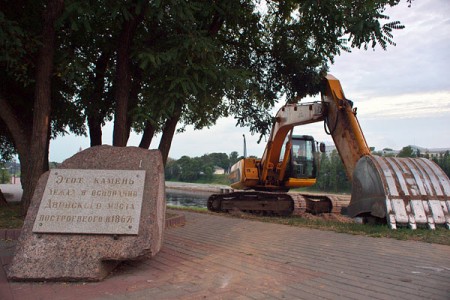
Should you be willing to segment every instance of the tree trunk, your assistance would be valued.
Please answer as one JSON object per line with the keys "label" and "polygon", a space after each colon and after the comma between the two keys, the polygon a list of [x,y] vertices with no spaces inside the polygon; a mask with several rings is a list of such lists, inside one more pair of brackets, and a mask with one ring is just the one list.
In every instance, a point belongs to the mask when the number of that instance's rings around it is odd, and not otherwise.
{"label": "tree trunk", "polygon": [[102,144],[102,124],[106,116],[106,109],[102,106],[104,106],[103,101],[105,85],[105,76],[110,56],[110,52],[103,52],[97,60],[95,70],[95,78],[93,79],[94,91],[90,96],[83,100],[87,116],[87,120],[89,129],[90,142],[90,146],[97,146]]}
{"label": "tree trunk", "polygon": [[23,122],[20,118],[18,114],[11,106],[5,98],[0,94],[0,116],[8,128],[13,138],[15,147],[17,151],[20,163],[21,169],[21,184],[24,190],[24,192],[27,187],[27,180],[31,177],[27,174],[29,173],[28,163],[31,135],[32,128]]}
{"label": "tree trunk", "polygon": [[87,116],[87,121],[89,129],[90,145],[91,147],[95,146],[102,145],[102,122],[98,116]]}
{"label": "tree trunk", "polygon": [[4,97],[0,94],[0,117],[6,125],[13,138],[15,147],[18,153],[24,155],[29,151],[30,143],[30,134],[27,132],[31,131],[31,127],[29,128],[22,122],[18,115]]}
{"label": "tree trunk", "polygon": [[117,55],[117,62],[115,88],[115,96],[116,104],[114,121],[113,144],[115,146],[126,146],[129,135],[128,124],[128,117],[130,92],[132,81],[130,53],[131,55],[131,47],[135,32],[138,25],[143,19],[146,9],[142,9],[141,13],[137,16],[132,13],[134,17],[124,22],[121,33],[119,37],[119,45]]}
{"label": "tree trunk", "polygon": [[163,133],[159,146],[159,149],[161,152],[163,160],[163,164],[165,165],[167,161],[171,145],[176,128],[178,122],[180,118],[182,109],[181,105],[178,105],[170,118],[166,120],[166,122],[164,126]]}
{"label": "tree trunk", "polygon": [[0,207],[3,206],[7,206],[8,204],[1,189],[0,190]]}
{"label": "tree trunk", "polygon": [[51,80],[55,47],[55,22],[61,14],[63,10],[64,4],[64,0],[50,0],[43,14],[43,22],[42,45],[39,51],[36,68],[35,103],[34,102],[33,127],[31,137],[30,154],[27,160],[28,171],[25,177],[25,181],[23,186],[24,190],[22,198],[22,212],[26,214],[36,185],[41,174],[48,170],[48,151],[51,105]]}
{"label": "tree trunk", "polygon": [[129,137],[129,136],[132,126],[133,121],[132,114],[133,110],[137,107],[139,100],[139,94],[141,90],[141,86],[142,80],[143,75],[141,70],[138,66],[134,66],[133,71],[133,80],[131,86],[129,102],[128,108],[126,130],[127,136],[127,141]]}
{"label": "tree trunk", "polygon": [[114,121],[113,144],[115,146],[126,146],[127,142],[127,135],[126,130],[129,94],[131,84],[130,63],[129,59],[130,51],[130,46],[132,38],[131,25],[131,21],[124,22],[124,27],[119,39],[119,47],[117,55],[117,66],[116,73],[117,71],[115,86],[115,98],[116,104]]}
{"label": "tree trunk", "polygon": [[155,129],[148,120],[146,123],[146,124],[141,141],[139,145],[140,148],[148,149],[149,148],[153,137],[155,132]]}

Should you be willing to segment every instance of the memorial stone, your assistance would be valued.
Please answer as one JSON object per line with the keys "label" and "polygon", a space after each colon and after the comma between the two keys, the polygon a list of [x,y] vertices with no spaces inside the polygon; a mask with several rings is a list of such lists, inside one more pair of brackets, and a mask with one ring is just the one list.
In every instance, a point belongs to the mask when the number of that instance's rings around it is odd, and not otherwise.
{"label": "memorial stone", "polygon": [[163,240],[163,233],[165,222],[165,195],[163,165],[159,151],[130,147],[97,146],[85,150],[64,161],[58,169],[53,169],[43,174],[38,183],[17,245],[15,254],[8,271],[8,278],[14,280],[55,281],[97,281],[102,279],[122,261],[151,258],[160,250]]}

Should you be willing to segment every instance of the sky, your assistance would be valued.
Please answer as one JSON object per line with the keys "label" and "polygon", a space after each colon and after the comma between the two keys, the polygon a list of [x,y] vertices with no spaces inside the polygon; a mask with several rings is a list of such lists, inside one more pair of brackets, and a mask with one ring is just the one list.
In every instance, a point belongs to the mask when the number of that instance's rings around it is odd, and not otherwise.
{"label": "sky", "polygon": [[[339,79],[346,97],[353,101],[358,110],[358,119],[369,146],[379,150],[385,148],[400,149],[409,145],[415,145],[427,148],[450,148],[450,78],[449,74],[450,66],[450,0],[414,0],[410,9],[405,0],[393,8],[388,9],[386,13],[393,20],[400,20],[407,28],[393,32],[396,46],[389,46],[386,52],[377,46],[375,50],[365,50],[353,49],[351,53],[342,53],[337,57],[329,72]],[[243,135],[245,135],[248,155],[261,157],[265,146],[264,138],[258,145],[259,134],[251,135],[248,128],[236,127],[234,118],[222,118],[210,129],[194,130],[189,126],[185,132],[174,135],[169,157],[177,159],[184,155],[194,157],[216,152],[230,153],[235,151],[243,155]],[[89,138],[67,135],[51,141],[49,161],[61,162],[79,151],[89,147]],[[323,128],[323,122],[296,127],[293,133],[313,135],[315,139],[328,145],[334,145],[331,137],[326,135]],[[112,145],[112,124],[107,124],[103,129],[103,143]],[[138,135],[132,132],[127,146],[137,146],[142,138]],[[150,148],[158,148],[160,135],[154,138]],[[273,109],[273,115],[284,104],[280,103]]]}

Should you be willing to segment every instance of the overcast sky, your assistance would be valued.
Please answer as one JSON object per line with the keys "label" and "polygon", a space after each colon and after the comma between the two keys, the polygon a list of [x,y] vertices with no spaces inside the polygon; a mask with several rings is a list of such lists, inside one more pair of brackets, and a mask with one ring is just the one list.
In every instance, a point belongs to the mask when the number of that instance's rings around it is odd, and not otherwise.
{"label": "overcast sky", "polygon": [[[386,13],[394,20],[400,20],[407,28],[394,32],[395,47],[390,46],[386,52],[378,46],[375,51],[354,49],[351,53],[344,53],[335,59],[335,64],[330,67],[330,73],[340,80],[346,97],[352,100],[358,109],[358,118],[369,146],[375,147],[377,151],[387,147],[399,150],[406,145],[415,145],[427,148],[450,148],[450,0],[415,0],[409,9],[405,0]],[[243,152],[243,133],[246,137],[248,155],[261,156],[265,146],[264,140],[257,145],[258,135],[252,136],[246,128],[235,127],[235,121],[231,118],[219,120],[215,126],[197,132],[190,128],[182,134],[175,134],[169,156],[176,159],[184,155],[192,157],[215,152],[224,152],[228,154],[236,150],[241,156]],[[76,153],[80,148],[84,149],[89,147],[89,138],[70,135],[51,141],[50,152],[50,161],[60,162]],[[310,125],[297,127],[293,133],[313,135],[318,140],[333,145],[332,139],[324,133],[322,122]],[[104,127],[104,144],[112,144],[112,123]],[[132,133],[127,146],[138,146],[141,137]],[[154,139],[151,148],[157,148],[160,136]]]}

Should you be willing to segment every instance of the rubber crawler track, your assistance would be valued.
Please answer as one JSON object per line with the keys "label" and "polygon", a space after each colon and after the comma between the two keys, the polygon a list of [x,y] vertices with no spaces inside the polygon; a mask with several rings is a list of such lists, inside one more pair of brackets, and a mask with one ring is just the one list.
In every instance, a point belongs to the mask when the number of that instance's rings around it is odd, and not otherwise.
{"label": "rubber crawler track", "polygon": [[214,212],[228,212],[233,210],[237,210],[256,214],[286,216],[293,215],[300,215],[306,213],[320,214],[321,213],[340,213],[341,209],[341,203],[332,196],[314,195],[294,193],[283,193],[247,191],[243,192],[236,192],[221,194],[214,194],[210,196],[207,202],[207,209]]}

